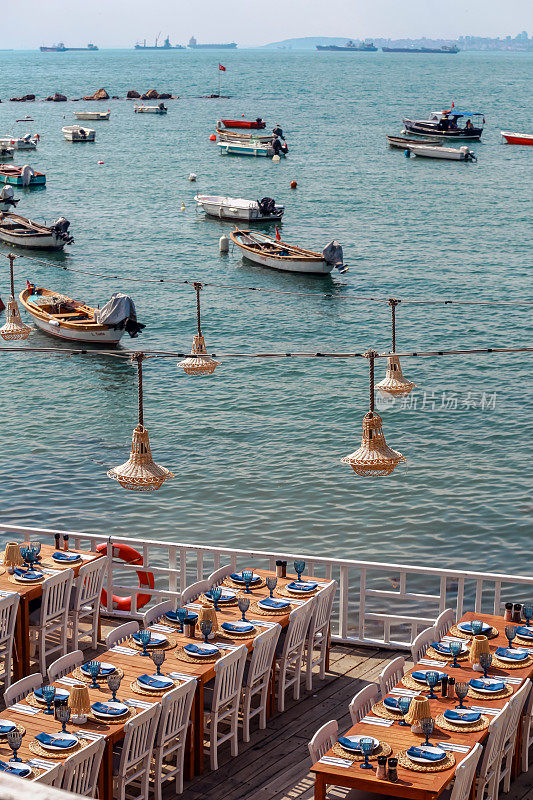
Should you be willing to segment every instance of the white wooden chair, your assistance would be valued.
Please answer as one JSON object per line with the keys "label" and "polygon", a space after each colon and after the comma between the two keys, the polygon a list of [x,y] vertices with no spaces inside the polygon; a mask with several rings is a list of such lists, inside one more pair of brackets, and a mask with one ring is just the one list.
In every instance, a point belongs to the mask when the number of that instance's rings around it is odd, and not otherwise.
{"label": "white wooden chair", "polygon": [[64,791],[80,796],[93,798],[97,797],[98,783],[98,778],[105,747],[105,739],[103,736],[67,758],[64,762],[64,768],[60,788]]}
{"label": "white wooden chair", "polygon": [[[215,673],[214,686],[212,690],[204,691],[204,716],[206,729],[209,733],[210,750],[210,763],[212,771],[218,769],[218,747],[226,741],[230,741],[232,758],[238,755],[238,715],[242,686],[243,675],[248,649],[243,645],[236,650],[219,659],[214,666]],[[219,729],[220,725],[229,726],[229,732],[219,736]]]}
{"label": "white wooden chair", "polygon": [[[253,647],[251,658],[246,664],[243,683],[241,708],[243,732],[243,742],[250,742],[249,728],[251,719],[259,714],[259,729],[266,729],[267,707],[271,673],[275,652],[282,626],[275,624],[271,628],[256,636],[253,642]],[[256,706],[252,706],[253,698],[259,696],[259,701]]]}
{"label": "white wooden chair", "polygon": [[380,674],[378,680],[381,698],[383,699],[388,692],[398,683],[404,674],[405,670],[405,659],[402,657],[397,657],[384,668]]}
{"label": "white wooden chair", "polygon": [[67,674],[83,663],[84,659],[83,654],[81,650],[75,650],[74,652],[66,654],[53,662],[48,668],[47,672],[48,680],[50,684]]}
{"label": "white wooden chair", "polygon": [[530,681],[525,681],[523,685],[515,692],[508,702],[509,707],[500,745],[501,759],[500,773],[498,779],[498,786],[503,779],[503,793],[509,792],[512,778],[513,764],[513,757],[516,745],[519,726],[523,710],[530,688]]}
{"label": "white wooden chair", "polygon": [[455,622],[456,618],[455,612],[451,609],[446,609],[441,612],[436,621],[434,626],[436,635],[435,641],[440,641],[444,635],[446,635]]}
{"label": "white wooden chair", "polygon": [[119,644],[129,638],[135,633],[139,632],[139,625],[137,621],[130,621],[119,626],[108,633],[105,640],[106,649],[109,649],[115,645]]}
{"label": "white wooden chair", "polygon": [[59,788],[61,785],[64,768],[64,764],[60,762],[54,765],[51,769],[43,773],[38,777],[33,780],[33,782],[48,786]]}
{"label": "white wooden chair", "polygon": [[167,612],[175,610],[175,601],[171,600],[167,600],[156,605],[146,611],[143,616],[142,623],[142,627],[145,628],[149,627],[152,623],[157,622],[162,619]]}
{"label": "white wooden chair", "polygon": [[529,768],[529,751],[533,743],[533,684],[532,686],[525,707],[522,723],[522,740],[521,763],[521,768],[522,772],[528,772]]}
{"label": "white wooden chair", "polygon": [[502,756],[501,751],[501,743],[503,732],[506,726],[507,714],[509,704],[507,703],[502,712],[492,719],[488,731],[488,737],[485,743],[483,757],[481,761],[476,779],[475,800],[498,800],[499,775]]}
{"label": "white wooden chair", "polygon": [[[310,692],[313,687],[313,667],[319,665],[319,679],[324,681],[328,645],[329,639],[330,621],[337,587],[337,583],[333,581],[330,586],[325,587],[316,594],[314,610],[311,617],[307,639],[306,652],[306,687]],[[314,650],[318,650],[318,657],[314,658]]]}
{"label": "white wooden chair", "polygon": [[53,655],[64,655],[68,650],[67,639],[68,628],[67,624],[69,605],[74,574],[72,569],[68,569],[45,579],[42,584],[42,594],[40,607],[29,615],[29,624],[30,640],[35,638],[37,647],[37,659],[41,673],[45,674],[47,657]]}
{"label": "white wooden chair", "polygon": [[200,580],[186,587],[183,591],[181,597],[181,605],[184,606],[189,602],[193,602],[201,595],[210,589],[211,585],[208,580]]}
{"label": "white wooden chair", "polygon": [[312,598],[291,612],[287,629],[284,637],[280,637],[277,649],[278,660],[277,664],[278,674],[278,710],[282,713],[285,709],[285,692],[293,685],[293,696],[295,700],[299,700],[301,685],[301,671],[308,628],[316,599]]}
{"label": "white wooden chair", "polygon": [[6,708],[9,707],[22,700],[31,692],[41,687],[44,683],[43,676],[39,673],[33,673],[12,684],[9,688],[5,690],[3,697]]}
{"label": "white wooden chair", "polygon": [[175,789],[174,794],[181,794],[183,790],[183,773],[186,741],[192,705],[197,685],[197,679],[193,678],[164,695],[161,701],[161,711],[154,743],[152,771],[154,777],[153,782],[153,790],[156,800],[162,800],[162,783],[175,778]]}
{"label": "white wooden chair", "polygon": [[336,720],[331,720],[323,725],[316,732],[308,743],[308,747],[311,758],[313,764],[320,760],[325,753],[333,747],[338,737],[338,724]]}
{"label": "white wooden chair", "polygon": [[470,800],[472,791],[472,787],[475,777],[476,768],[483,750],[482,744],[477,743],[459,765],[456,769],[453,787],[448,795],[446,791],[441,797],[451,800]]}
{"label": "white wooden chair", "polygon": [[[10,686],[12,678],[12,666],[14,634],[18,607],[20,599],[18,594],[14,593],[0,599],[0,658],[3,662],[3,669],[0,673],[0,677],[4,678],[4,688],[6,689]],[[20,659],[22,654],[17,654]]]}
{"label": "white wooden chair", "polygon": [[[77,576],[73,581],[68,619],[71,636],[71,645],[74,650],[80,648],[79,639],[89,637],[89,642],[85,643],[85,647],[97,648],[99,627],[100,603],[102,588],[108,562],[107,557],[101,557],[91,562],[83,564],[80,568]],[[89,623],[89,629],[80,629],[80,623]]]}
{"label": "white wooden chair", "polygon": [[414,664],[416,665],[420,659],[424,656],[431,643],[436,641],[437,639],[435,627],[431,627],[426,629],[425,629],[416,636],[411,645],[411,654]]}
{"label": "white wooden chair", "polygon": [[349,709],[353,725],[358,722],[371,711],[372,706],[377,702],[378,696],[378,686],[375,684],[369,684],[369,685],[361,689],[353,698],[349,705]]}
{"label": "white wooden chair", "polygon": [[134,784],[133,788],[135,800],[149,800],[149,790],[150,768],[152,759],[155,736],[160,713],[160,704],[156,703],[149,708],[139,713],[125,724],[123,744],[119,754],[114,754],[113,785],[113,794],[114,800],[127,800],[126,788]]}
{"label": "white wooden chair", "polygon": [[231,565],[226,565],[212,572],[208,579],[207,579],[210,587],[217,586],[221,584],[224,580],[227,577],[235,571]]}

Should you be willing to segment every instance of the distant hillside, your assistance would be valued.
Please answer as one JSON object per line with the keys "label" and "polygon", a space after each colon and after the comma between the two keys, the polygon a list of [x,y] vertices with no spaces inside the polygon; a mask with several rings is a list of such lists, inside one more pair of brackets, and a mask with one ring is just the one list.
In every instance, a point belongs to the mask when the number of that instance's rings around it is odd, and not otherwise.
{"label": "distant hillside", "polygon": [[[350,37],[345,36],[343,37],[306,37],[289,39],[264,45],[261,49],[275,49],[298,50],[314,50],[316,45],[325,44],[344,45]],[[356,42],[361,40],[353,39]]]}

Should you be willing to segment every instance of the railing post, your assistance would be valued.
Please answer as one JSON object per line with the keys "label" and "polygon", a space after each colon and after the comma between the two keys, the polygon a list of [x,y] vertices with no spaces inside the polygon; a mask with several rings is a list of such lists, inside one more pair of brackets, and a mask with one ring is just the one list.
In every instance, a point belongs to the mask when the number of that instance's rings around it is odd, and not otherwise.
{"label": "railing post", "polygon": [[361,568],[360,573],[359,609],[359,623],[358,628],[360,641],[364,640],[365,628],[365,618],[366,596],[366,568]]}

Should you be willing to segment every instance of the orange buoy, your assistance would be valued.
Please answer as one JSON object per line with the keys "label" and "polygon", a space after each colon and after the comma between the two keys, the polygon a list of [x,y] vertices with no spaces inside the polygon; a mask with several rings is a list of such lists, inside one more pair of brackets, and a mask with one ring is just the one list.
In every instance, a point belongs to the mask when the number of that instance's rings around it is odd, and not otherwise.
{"label": "orange buoy", "polygon": [[99,161],[97,162],[99,165],[103,165],[104,163],[103,161]]}
{"label": "orange buoy", "polygon": [[212,141],[216,141],[216,134],[212,133],[214,134],[211,134],[209,138],[211,142]]}
{"label": "orange buoy", "polygon": [[290,188],[292,189],[296,189],[298,184],[296,180],[292,180],[290,184]]}

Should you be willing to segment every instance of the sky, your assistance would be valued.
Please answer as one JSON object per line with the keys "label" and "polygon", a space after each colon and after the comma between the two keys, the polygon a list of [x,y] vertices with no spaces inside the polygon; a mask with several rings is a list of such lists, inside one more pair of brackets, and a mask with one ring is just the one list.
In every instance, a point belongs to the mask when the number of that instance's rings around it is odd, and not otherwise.
{"label": "sky", "polygon": [[201,42],[235,41],[241,46],[255,46],[294,37],[311,36],[339,36],[349,38],[417,38],[424,35],[430,38],[456,38],[462,34],[489,36],[515,35],[524,29],[533,36],[533,2],[529,0],[445,0],[375,0],[371,3],[354,0],[283,0],[260,3],[246,0],[97,0],[24,0],[23,4],[9,3],[3,4],[0,48],[33,49],[40,45],[64,41],[67,46],[85,46],[90,40],[102,48],[127,47],[142,39],[153,40],[161,30],[162,36],[170,35],[172,43],[185,44],[192,34]]}

